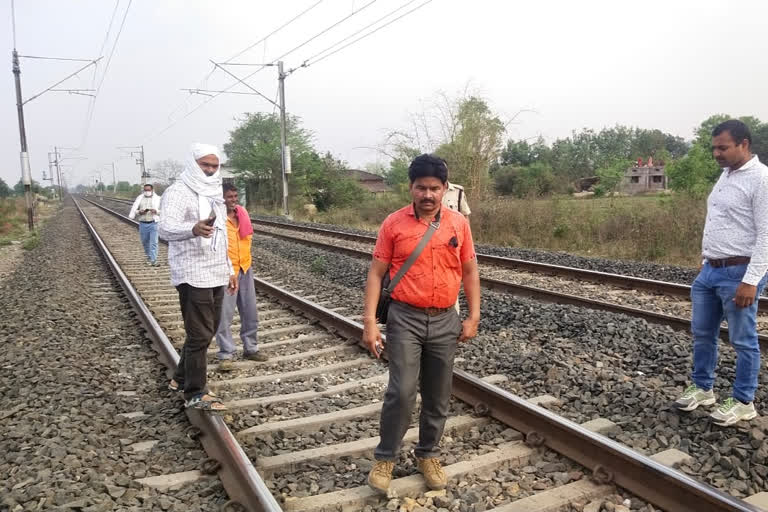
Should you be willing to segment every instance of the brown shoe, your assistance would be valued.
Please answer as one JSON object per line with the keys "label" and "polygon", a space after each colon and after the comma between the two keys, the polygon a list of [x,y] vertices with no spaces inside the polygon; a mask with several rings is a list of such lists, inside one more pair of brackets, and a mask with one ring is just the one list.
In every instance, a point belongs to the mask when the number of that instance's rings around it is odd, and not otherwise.
{"label": "brown shoe", "polygon": [[264,355],[261,351],[257,351],[252,353],[246,354],[245,353],[243,357],[248,360],[260,362],[265,362],[269,360],[269,358],[265,353]]}
{"label": "brown shoe", "polygon": [[440,490],[445,488],[447,484],[447,477],[438,459],[433,457],[434,458],[417,458],[418,468],[423,475],[426,481],[427,487],[433,490]]}
{"label": "brown shoe", "polygon": [[376,461],[368,476],[368,485],[375,490],[383,494],[387,494],[392,478],[392,473],[394,466],[394,461]]}
{"label": "brown shoe", "polygon": [[228,359],[220,359],[218,362],[218,371],[224,372],[228,372],[234,370],[234,364],[232,360]]}

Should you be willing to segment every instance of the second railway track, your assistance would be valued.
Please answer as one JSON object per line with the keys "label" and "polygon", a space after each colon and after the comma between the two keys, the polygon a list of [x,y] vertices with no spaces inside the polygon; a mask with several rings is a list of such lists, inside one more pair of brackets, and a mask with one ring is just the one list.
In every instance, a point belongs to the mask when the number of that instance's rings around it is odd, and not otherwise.
{"label": "second railway track", "polygon": [[[454,393],[457,398],[444,444],[446,469],[452,483],[447,493],[424,494],[423,484],[408,458],[401,459],[393,486],[399,497],[390,499],[377,497],[364,483],[369,454],[375,444],[376,418],[387,370],[356,346],[362,328],[335,308],[331,294],[314,296],[307,290],[290,292],[260,278],[257,282],[261,317],[260,344],[271,357],[269,363],[240,362],[233,373],[220,372],[214,364],[209,368],[212,387],[226,399],[232,411],[222,416],[265,481],[266,487],[285,510],[414,510],[418,505],[428,510],[493,510],[498,511],[553,510],[614,492],[613,483],[668,511],[759,510],[746,503],[712,489],[591,432],[589,426],[579,427],[491,385],[504,377],[490,375],[484,381],[458,370],[454,374]],[[156,269],[132,263],[143,259],[134,228],[83,202],[84,211],[147,307],[176,346],[184,340],[174,289],[170,286],[166,267]],[[261,502],[235,498],[249,510],[271,510],[267,496]],[[237,490],[237,482],[230,479],[230,488]],[[596,482],[584,476],[593,472]],[[230,471],[224,462],[221,471]]]}

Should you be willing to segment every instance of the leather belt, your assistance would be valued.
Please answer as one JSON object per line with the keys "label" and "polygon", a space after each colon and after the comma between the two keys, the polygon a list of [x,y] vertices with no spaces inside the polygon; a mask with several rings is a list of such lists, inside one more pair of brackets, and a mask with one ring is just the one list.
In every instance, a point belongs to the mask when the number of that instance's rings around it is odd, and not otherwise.
{"label": "leather belt", "polygon": [[750,264],[751,257],[737,256],[733,257],[721,259],[707,259],[708,264],[714,268],[718,268],[739,265]]}
{"label": "leather belt", "polygon": [[445,308],[427,307],[417,307],[407,303],[399,301],[392,301],[409,308],[423,313],[431,317],[439,315],[447,312],[454,309],[453,306]]}

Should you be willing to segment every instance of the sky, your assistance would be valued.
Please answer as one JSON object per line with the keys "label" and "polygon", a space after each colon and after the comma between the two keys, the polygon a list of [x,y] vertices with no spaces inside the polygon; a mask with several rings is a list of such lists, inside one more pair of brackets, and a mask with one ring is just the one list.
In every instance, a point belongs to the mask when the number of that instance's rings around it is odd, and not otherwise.
{"label": "sky", "polygon": [[[313,134],[317,150],[330,151],[356,169],[385,158],[377,151],[389,131],[408,128],[411,116],[426,109],[441,91],[453,97],[468,88],[483,96],[504,121],[513,119],[505,136],[516,139],[543,136],[548,142],[581,129],[621,125],[656,128],[690,139],[694,128],[711,114],[752,115],[768,121],[768,68],[762,64],[768,44],[765,34],[768,4],[765,0],[720,1],[691,0],[628,2],[593,0],[474,0],[270,0],[15,0],[16,47],[20,55],[103,60],[61,84],[58,89],[98,89],[96,97],[50,91],[24,105],[32,178],[40,181],[54,147],[76,148],[61,150],[67,185],[92,182],[97,173],[110,185],[113,162],[118,180],[139,181],[140,170],[123,146],[144,146],[147,168],[164,159],[183,160],[191,141],[224,145],[244,112],[273,112],[273,105],[257,95],[223,94],[213,98],[186,93],[182,88],[225,89],[235,81],[210,63],[229,60],[299,14],[306,13],[232,61],[246,64],[270,62],[307,41],[303,46],[282,58],[289,70],[398,8],[402,9],[369,30],[418,7],[390,25],[309,67],[298,69],[286,79],[286,106]],[[13,47],[11,0],[1,0],[0,17],[7,65],[0,91],[0,149],[6,156],[0,175],[11,187],[20,179],[19,136],[11,58]],[[21,58],[21,84],[25,101],[88,63]],[[277,90],[277,69],[268,66],[247,81],[254,88],[273,100]],[[243,76],[260,68],[230,65],[229,70]],[[249,91],[239,84],[230,91]]]}

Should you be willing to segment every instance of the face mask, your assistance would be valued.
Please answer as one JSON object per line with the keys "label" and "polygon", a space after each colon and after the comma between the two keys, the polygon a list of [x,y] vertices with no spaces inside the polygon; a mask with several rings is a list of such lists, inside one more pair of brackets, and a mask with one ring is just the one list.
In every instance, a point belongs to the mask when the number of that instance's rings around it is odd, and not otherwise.
{"label": "face mask", "polygon": [[144,191],[144,196],[147,197],[151,197],[152,195],[152,191]]}

